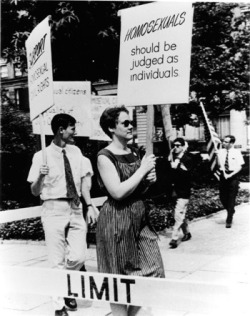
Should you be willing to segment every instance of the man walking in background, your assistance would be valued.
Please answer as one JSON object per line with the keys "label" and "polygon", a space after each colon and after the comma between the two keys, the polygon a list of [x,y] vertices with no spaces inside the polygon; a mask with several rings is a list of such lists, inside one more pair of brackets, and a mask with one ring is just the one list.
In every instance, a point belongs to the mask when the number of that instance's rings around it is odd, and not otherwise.
{"label": "man walking in background", "polygon": [[[92,222],[96,221],[97,215],[91,203],[90,191],[91,185],[91,178],[93,174],[92,167],[89,159],[83,156],[79,148],[74,145],[75,127],[76,120],[71,116],[67,114],[57,114],[52,118],[51,126],[54,136],[52,143],[46,149],[47,164],[44,164],[42,151],[38,152],[34,155],[31,168],[28,176],[28,180],[31,184],[31,190],[33,195],[40,196],[43,201],[41,218],[44,230],[49,262],[52,268],[56,268],[74,270],[80,270],[84,263],[87,246],[86,241],[87,225],[83,217],[80,195],[82,195],[88,207],[87,219]],[[67,298],[53,298],[55,309],[55,316],[68,316],[67,309],[72,310],[77,310],[77,304],[75,299]]]}
{"label": "man walking in background", "polygon": [[191,156],[187,152],[187,144],[183,138],[176,138],[173,143],[173,148],[170,153],[169,160],[171,165],[173,189],[177,199],[176,203],[174,216],[175,220],[175,224],[173,228],[172,238],[169,244],[171,248],[175,248],[178,246],[178,242],[180,231],[181,229],[184,235],[181,241],[188,241],[191,237],[186,217],[186,213],[189,200],[191,192],[191,171],[193,167],[193,162]]}
{"label": "man walking in background", "polygon": [[220,184],[219,188],[220,192],[220,199],[224,208],[227,210],[226,228],[231,228],[232,224],[233,216],[235,212],[235,202],[239,187],[238,176],[244,162],[241,152],[233,147],[235,142],[235,137],[231,135],[227,135],[224,139],[222,144],[223,148],[219,150],[217,154],[218,156],[218,162],[220,166],[221,171]]}

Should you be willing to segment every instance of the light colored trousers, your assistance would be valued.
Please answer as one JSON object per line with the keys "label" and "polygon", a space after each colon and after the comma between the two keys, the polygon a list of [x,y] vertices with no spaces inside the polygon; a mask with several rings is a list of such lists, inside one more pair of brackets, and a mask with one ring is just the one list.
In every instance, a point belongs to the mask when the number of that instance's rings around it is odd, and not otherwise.
{"label": "light colored trousers", "polygon": [[[48,200],[43,202],[42,209],[41,218],[44,230],[49,262],[51,268],[75,270],[80,270],[84,263],[86,254],[87,246],[86,240],[87,226],[82,214],[82,206],[80,203],[79,207],[72,206],[70,201],[62,200]],[[54,306],[56,310],[62,309],[64,305],[64,301],[63,298],[53,297]]]}
{"label": "light colored trousers", "polygon": [[175,218],[175,224],[173,228],[172,237],[173,240],[178,240],[180,231],[182,228],[183,234],[187,234],[189,231],[188,224],[186,218],[187,204],[188,206],[189,199],[178,198],[176,202],[174,218]]}

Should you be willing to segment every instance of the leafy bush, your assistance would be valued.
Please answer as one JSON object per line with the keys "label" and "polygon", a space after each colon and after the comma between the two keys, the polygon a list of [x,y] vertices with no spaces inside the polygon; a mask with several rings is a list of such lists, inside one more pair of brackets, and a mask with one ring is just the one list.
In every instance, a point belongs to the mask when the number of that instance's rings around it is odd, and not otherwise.
{"label": "leafy bush", "polygon": [[44,240],[44,233],[42,225],[41,220],[40,218],[36,218],[34,219],[29,219],[7,223],[2,225],[2,228],[0,225],[0,237],[4,239],[21,239],[40,240]]}
{"label": "leafy bush", "polygon": [[32,133],[32,125],[30,121],[29,114],[23,112],[18,109],[18,106],[1,91],[2,110],[1,125],[1,160],[3,168],[2,169],[1,181],[2,187],[0,209],[12,209],[17,207],[23,207],[33,205],[38,201],[31,195],[30,186],[27,181],[27,177],[29,168],[30,167],[33,153],[37,150],[37,136]]}
{"label": "leafy bush", "polygon": [[15,104],[9,99],[1,95],[2,105],[1,131],[1,143],[3,152],[16,153],[32,153],[36,147],[36,136],[32,132],[32,125],[30,121],[29,114],[23,112],[18,109],[16,104]]}
{"label": "leafy bush", "polygon": [[5,168],[2,168],[2,181],[1,204],[0,208],[4,210],[11,209],[27,207],[37,205],[39,204],[39,197],[35,197],[31,194],[30,185],[27,181],[27,178],[32,159],[32,155],[27,153],[13,153],[3,152],[1,154],[2,164]]}
{"label": "leafy bush", "polygon": [[[187,211],[187,217],[190,221],[194,219],[209,215],[217,212],[223,209],[222,205],[219,198],[219,192],[218,188],[204,187],[206,188],[200,188],[192,189],[192,192]],[[163,201],[156,203],[156,208],[152,212],[150,216],[151,223],[154,227],[156,231],[159,231],[174,225],[174,212],[175,200],[171,200],[164,203]],[[237,196],[236,205],[243,203],[248,203],[250,200],[250,192],[247,190],[240,190]]]}

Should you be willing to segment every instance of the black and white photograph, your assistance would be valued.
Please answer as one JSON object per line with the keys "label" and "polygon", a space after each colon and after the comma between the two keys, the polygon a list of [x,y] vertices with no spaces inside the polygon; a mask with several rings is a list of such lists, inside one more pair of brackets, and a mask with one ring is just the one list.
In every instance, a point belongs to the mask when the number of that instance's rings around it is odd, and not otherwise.
{"label": "black and white photograph", "polygon": [[250,1],[166,1],[1,0],[1,45],[0,68],[1,72],[0,197],[0,316],[249,316],[250,216],[250,178],[249,167],[250,145],[250,58]]}

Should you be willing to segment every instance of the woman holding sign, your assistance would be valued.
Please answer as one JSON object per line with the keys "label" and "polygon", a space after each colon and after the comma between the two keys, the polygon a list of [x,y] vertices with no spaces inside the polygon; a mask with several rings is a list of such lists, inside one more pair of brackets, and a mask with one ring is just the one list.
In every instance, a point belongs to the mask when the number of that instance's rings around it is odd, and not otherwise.
{"label": "woman holding sign", "polygon": [[[149,227],[147,221],[145,205],[143,199],[143,194],[151,184],[156,181],[155,166],[155,155],[150,155],[141,159],[138,150],[127,144],[133,137],[133,127],[129,117],[129,112],[124,106],[105,109],[100,119],[100,124],[103,130],[113,141],[98,153],[97,163],[99,174],[99,184],[104,191],[108,198],[101,209],[97,226],[97,254],[98,268],[99,272],[126,275],[157,277],[164,278],[164,271],[163,264],[157,241],[157,236]],[[135,315],[141,307],[121,304],[111,304],[112,314],[119,316]]]}

